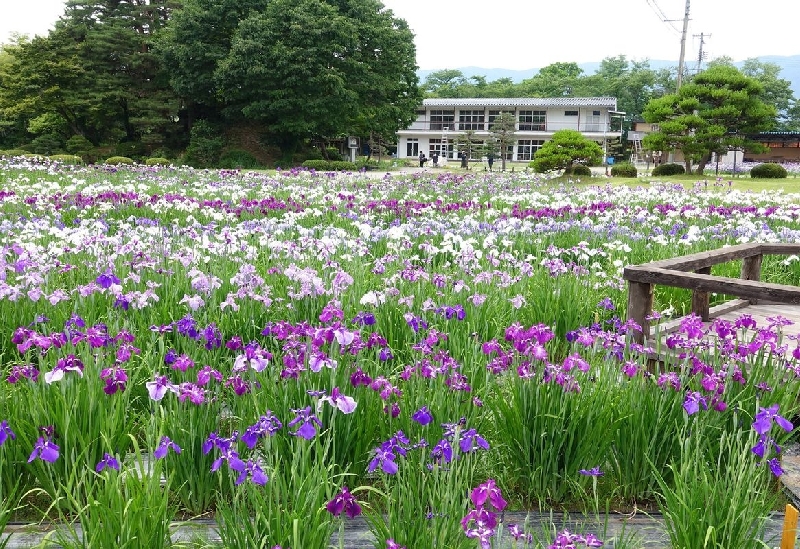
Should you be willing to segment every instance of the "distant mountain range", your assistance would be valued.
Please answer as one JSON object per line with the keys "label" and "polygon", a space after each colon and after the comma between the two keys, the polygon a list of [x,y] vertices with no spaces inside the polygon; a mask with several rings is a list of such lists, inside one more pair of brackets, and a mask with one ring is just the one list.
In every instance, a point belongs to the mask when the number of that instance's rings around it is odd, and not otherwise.
{"label": "distant mountain range", "polygon": [[[538,72],[539,68],[533,68],[525,70],[518,70],[494,68],[466,67],[460,67],[455,70],[460,70],[466,77],[477,76],[485,76],[489,82],[503,78],[510,78],[516,83],[533,76]],[[782,69],[779,77],[790,81],[795,97],[800,98],[800,55],[792,56],[762,56],[757,58],[763,62],[777,63]],[[657,69],[677,66],[677,61],[655,60],[649,60],[651,69]],[[600,66],[600,62],[579,63],[579,67],[587,74],[594,74]],[[421,82],[431,73],[436,70],[419,70],[417,73]],[[736,67],[741,67],[744,62],[735,62]],[[693,66],[690,61],[689,67]]]}

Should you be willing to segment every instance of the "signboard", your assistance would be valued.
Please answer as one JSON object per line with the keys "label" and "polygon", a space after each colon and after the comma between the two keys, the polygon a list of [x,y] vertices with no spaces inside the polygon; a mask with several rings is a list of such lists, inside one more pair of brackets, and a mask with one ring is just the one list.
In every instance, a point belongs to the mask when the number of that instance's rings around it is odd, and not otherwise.
{"label": "signboard", "polygon": [[350,136],[349,138],[348,136],[348,148],[353,149],[358,149],[359,147],[359,142],[358,137],[354,136]]}

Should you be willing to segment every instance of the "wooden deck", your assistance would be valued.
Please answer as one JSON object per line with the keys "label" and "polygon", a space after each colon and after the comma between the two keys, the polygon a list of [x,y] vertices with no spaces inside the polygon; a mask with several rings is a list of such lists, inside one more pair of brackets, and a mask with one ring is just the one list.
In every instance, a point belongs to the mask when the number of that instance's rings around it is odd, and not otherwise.
{"label": "wooden deck", "polygon": [[[761,282],[761,263],[764,255],[800,255],[800,244],[743,244],[706,252],[698,253],[636,266],[629,266],[624,269],[623,278],[628,281],[628,318],[635,320],[642,328],[642,332],[635,335],[637,342],[651,341],[651,327],[649,318],[653,310],[653,290],[656,285],[690,289],[692,293],[692,312],[699,315],[705,324],[718,317],[734,320],[743,314],[751,314],[761,327],[767,326],[769,318],[781,316],[794,321],[794,325],[784,327],[784,334],[797,334],[800,329],[800,287]],[[741,277],[737,279],[711,275],[711,266],[735,260],[742,260]],[[709,297],[712,292],[738,298],[719,307],[709,307]],[[659,334],[664,335],[676,330],[681,319],[659,325]]]}

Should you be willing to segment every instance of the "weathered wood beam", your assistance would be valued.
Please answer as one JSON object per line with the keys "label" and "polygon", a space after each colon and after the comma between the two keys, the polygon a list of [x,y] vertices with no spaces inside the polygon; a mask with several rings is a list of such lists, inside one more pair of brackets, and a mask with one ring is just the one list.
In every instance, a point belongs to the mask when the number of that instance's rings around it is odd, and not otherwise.
{"label": "weathered wood beam", "polygon": [[[709,322],[709,310],[710,292],[694,289],[692,292],[692,301],[691,310],[705,322]],[[696,270],[698,274],[710,275],[711,271],[711,266]]]}
{"label": "weathered wood beam", "polygon": [[644,283],[632,281],[628,285],[628,296],[627,317],[633,320],[642,327],[642,332],[638,333],[634,332],[633,338],[635,342],[642,344],[646,341],[650,333],[648,315],[652,314],[653,302],[653,285],[648,283]]}
{"label": "weathered wood beam", "polygon": [[631,275],[625,277],[629,282],[662,285],[730,295],[741,298],[775,301],[783,303],[800,304],[800,287],[788,285],[765,283],[759,281],[728,278],[704,274],[690,273],[666,269],[649,267],[643,268],[626,268],[626,274]]}

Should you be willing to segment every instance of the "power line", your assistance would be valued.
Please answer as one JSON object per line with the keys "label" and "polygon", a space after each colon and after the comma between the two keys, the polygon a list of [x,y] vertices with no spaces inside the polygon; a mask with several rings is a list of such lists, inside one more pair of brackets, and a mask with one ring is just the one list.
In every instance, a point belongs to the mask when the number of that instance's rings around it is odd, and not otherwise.
{"label": "power line", "polygon": [[656,0],[645,0],[650,7],[663,23],[666,23],[671,30],[680,36],[681,31],[673,25],[673,21],[668,18],[660,7],[656,2]]}

